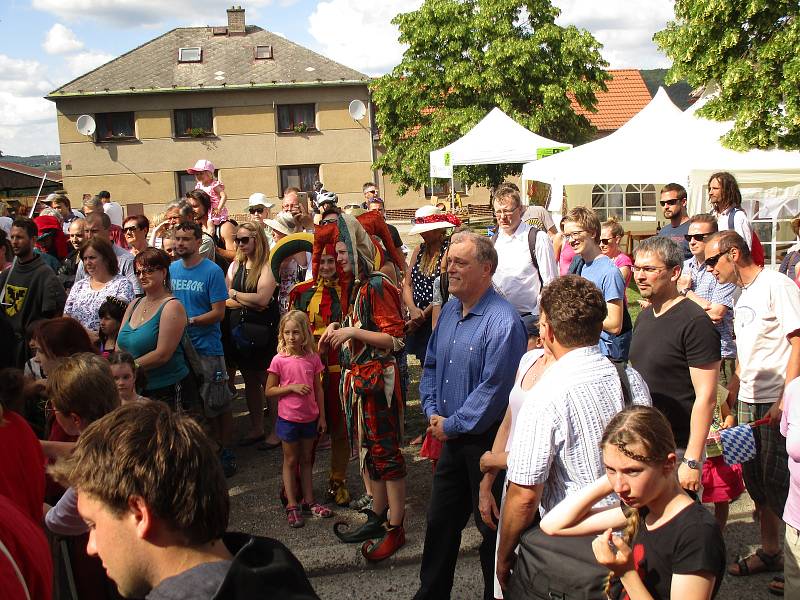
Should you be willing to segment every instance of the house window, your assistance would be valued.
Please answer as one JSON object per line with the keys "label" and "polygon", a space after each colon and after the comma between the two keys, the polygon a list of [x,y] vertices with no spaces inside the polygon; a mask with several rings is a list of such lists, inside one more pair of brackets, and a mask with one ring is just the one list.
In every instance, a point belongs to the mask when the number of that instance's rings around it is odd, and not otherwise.
{"label": "house window", "polygon": [[211,108],[201,108],[197,109],[179,109],[174,111],[174,115],[175,137],[202,137],[213,133],[213,121]]}
{"label": "house window", "polygon": [[135,139],[135,120],[133,112],[114,112],[110,113],[100,113],[95,115],[95,119],[97,124],[97,137],[98,141],[111,141],[118,140]]}
{"label": "house window", "polygon": [[197,182],[195,176],[184,171],[179,171],[174,174],[176,174],[178,194],[178,198],[184,198],[187,193],[194,190]]}
{"label": "house window", "polygon": [[315,105],[311,103],[309,104],[300,104],[278,105],[277,109],[278,113],[278,128],[279,132],[297,132],[299,133],[310,130],[316,130],[315,119]]}
{"label": "house window", "polygon": [[179,48],[178,62],[201,62],[202,58],[202,49],[199,47],[186,47],[184,48]]}
{"label": "house window", "polygon": [[601,222],[613,217],[620,221],[656,221],[656,190],[652,184],[603,184],[594,186],[592,190],[592,206]]}
{"label": "house window", "polygon": [[255,59],[270,59],[273,57],[272,52],[272,45],[260,45],[255,47]]}
{"label": "house window", "polygon": [[[442,180],[434,180],[433,190],[429,186],[425,186],[424,190],[425,196],[430,197],[431,195],[436,196],[449,196],[451,193],[451,180]],[[458,193],[462,195],[466,195],[467,191],[464,183],[457,179],[453,179],[453,193]]]}
{"label": "house window", "polygon": [[319,165],[304,165],[300,166],[280,167],[281,188],[280,195],[284,196],[284,190],[290,187],[296,187],[305,192],[314,191],[314,185],[319,179]]}

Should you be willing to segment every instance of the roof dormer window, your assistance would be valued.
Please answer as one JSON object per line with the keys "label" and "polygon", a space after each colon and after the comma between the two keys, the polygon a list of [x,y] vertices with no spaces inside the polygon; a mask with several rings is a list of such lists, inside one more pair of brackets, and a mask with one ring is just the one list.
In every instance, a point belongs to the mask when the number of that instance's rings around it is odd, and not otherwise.
{"label": "roof dormer window", "polygon": [[255,49],[255,59],[271,59],[273,55],[272,50],[272,45],[258,45]]}
{"label": "roof dormer window", "polygon": [[182,48],[179,48],[178,58],[178,62],[201,62],[202,58],[202,49],[199,47],[186,47]]}

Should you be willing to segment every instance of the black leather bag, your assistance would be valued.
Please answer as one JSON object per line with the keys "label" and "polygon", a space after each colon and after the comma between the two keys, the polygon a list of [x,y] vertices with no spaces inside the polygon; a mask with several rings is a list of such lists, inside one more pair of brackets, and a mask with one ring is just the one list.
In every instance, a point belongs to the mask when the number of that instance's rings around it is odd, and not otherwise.
{"label": "black leather bag", "polygon": [[604,591],[609,571],[597,563],[591,545],[595,536],[557,537],[547,535],[537,526],[526,531],[521,537],[518,557],[504,597],[508,600],[530,599],[535,600],[606,600]]}

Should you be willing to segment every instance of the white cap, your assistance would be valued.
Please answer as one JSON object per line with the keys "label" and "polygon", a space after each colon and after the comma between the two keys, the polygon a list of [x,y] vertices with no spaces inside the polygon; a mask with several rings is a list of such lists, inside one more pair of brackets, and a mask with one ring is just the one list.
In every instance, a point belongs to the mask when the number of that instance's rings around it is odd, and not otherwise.
{"label": "white cap", "polygon": [[271,208],[275,205],[267,200],[267,196],[262,193],[258,192],[249,196],[248,203],[248,207],[262,205],[267,208]]}

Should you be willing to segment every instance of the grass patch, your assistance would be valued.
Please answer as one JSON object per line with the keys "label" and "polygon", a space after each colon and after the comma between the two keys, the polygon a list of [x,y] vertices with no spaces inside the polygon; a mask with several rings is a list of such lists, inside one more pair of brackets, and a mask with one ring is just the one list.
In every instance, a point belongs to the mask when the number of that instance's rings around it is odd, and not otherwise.
{"label": "grass patch", "polygon": [[632,323],[635,323],[638,316],[641,311],[641,308],[638,302],[641,298],[638,288],[632,278],[626,291],[626,295],[628,304],[628,308]]}

